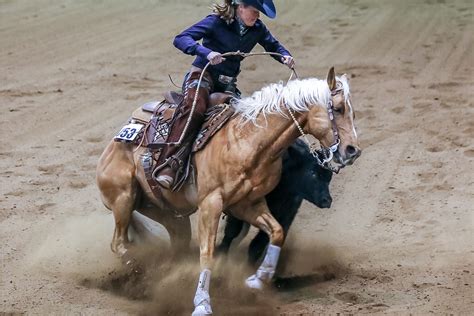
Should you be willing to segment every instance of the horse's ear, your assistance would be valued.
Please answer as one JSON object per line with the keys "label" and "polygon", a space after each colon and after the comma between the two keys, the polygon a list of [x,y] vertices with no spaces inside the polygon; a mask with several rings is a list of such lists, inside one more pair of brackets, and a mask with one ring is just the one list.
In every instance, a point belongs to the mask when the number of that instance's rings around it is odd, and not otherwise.
{"label": "horse's ear", "polygon": [[336,87],[336,83],[334,67],[331,67],[328,73],[327,77],[327,81],[329,88],[331,91],[335,89]]}
{"label": "horse's ear", "polygon": [[348,83],[350,80],[350,79],[348,75],[347,74],[343,74],[341,77],[341,79],[345,79]]}

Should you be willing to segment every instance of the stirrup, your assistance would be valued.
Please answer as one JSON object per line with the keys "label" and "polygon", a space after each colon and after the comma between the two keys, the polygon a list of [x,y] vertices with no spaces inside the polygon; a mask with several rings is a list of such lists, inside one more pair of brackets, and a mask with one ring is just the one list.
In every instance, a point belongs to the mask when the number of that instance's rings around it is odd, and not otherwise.
{"label": "stirrup", "polygon": [[157,177],[156,180],[159,185],[165,189],[170,190],[171,190],[172,187],[175,179],[168,175],[161,175]]}
{"label": "stirrup", "polygon": [[165,164],[164,164],[160,167],[156,168],[153,173],[152,176],[157,183],[163,188],[169,190],[171,190],[174,184],[175,180],[176,174],[170,165]]}

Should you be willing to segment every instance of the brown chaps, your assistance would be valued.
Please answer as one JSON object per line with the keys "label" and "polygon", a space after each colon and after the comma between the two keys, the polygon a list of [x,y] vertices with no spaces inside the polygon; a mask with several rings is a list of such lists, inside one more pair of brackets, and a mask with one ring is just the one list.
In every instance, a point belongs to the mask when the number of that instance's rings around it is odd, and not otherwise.
{"label": "brown chaps", "polygon": [[[176,145],[170,144],[164,147],[157,164],[160,171],[158,171],[159,174],[163,173],[168,174],[175,178],[175,174],[178,178],[184,169],[186,160],[190,154],[194,140],[202,125],[204,120],[204,114],[207,110],[209,99],[209,95],[213,88],[212,79],[206,72],[204,75],[198,92],[197,87],[201,72],[191,72],[184,83],[184,99],[182,103],[178,108],[171,129],[168,139],[169,143],[178,142],[182,136],[182,143]],[[197,92],[197,102],[190,121],[184,136],[182,135],[191,111],[194,99]]]}

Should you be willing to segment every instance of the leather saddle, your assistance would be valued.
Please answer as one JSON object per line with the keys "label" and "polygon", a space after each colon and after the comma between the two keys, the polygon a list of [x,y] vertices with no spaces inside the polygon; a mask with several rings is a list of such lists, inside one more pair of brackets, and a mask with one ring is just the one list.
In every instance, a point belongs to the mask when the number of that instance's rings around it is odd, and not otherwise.
{"label": "leather saddle", "polygon": [[[141,138],[136,140],[136,144],[149,148],[142,163],[147,180],[154,194],[158,197],[161,195],[161,191],[154,178],[155,170],[157,171],[158,163],[163,148],[168,145],[167,141],[172,127],[174,119],[179,113],[178,108],[184,101],[184,97],[181,93],[170,91],[164,94],[164,100],[145,103],[144,105],[133,112],[130,122],[137,122],[145,125],[145,131],[141,134]],[[233,108],[229,105],[229,95],[222,93],[212,93],[209,98],[209,105],[205,115],[204,122],[193,144],[191,154],[201,150],[209,141],[216,132],[225,125],[234,112]],[[181,178],[177,180],[173,190],[178,190],[187,180],[192,175],[191,156],[187,160],[186,166]]]}
{"label": "leather saddle", "polygon": [[[167,137],[171,128],[177,109],[184,100],[183,94],[173,91],[169,91],[164,94],[164,98],[161,102],[155,101],[146,103],[137,109],[132,113],[131,120],[145,124],[146,130],[143,136],[145,138],[138,140],[140,144],[151,149],[158,149],[167,145]],[[209,100],[209,107],[205,114],[205,120],[193,145],[193,152],[197,152],[203,148],[217,131],[223,126],[234,113],[233,109],[229,104],[229,95],[217,92],[210,95]]]}

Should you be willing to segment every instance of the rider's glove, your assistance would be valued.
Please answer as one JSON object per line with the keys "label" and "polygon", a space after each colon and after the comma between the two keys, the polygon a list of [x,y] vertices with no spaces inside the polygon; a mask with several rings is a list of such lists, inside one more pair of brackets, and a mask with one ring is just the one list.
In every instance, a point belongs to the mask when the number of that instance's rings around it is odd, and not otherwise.
{"label": "rider's glove", "polygon": [[212,52],[207,55],[207,59],[210,61],[211,65],[216,65],[221,63],[226,60],[225,59],[220,53],[212,51]]}
{"label": "rider's glove", "polygon": [[295,65],[295,62],[293,57],[288,55],[287,56],[283,56],[281,60],[283,60],[281,61],[291,69],[293,69]]}

